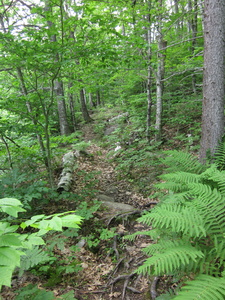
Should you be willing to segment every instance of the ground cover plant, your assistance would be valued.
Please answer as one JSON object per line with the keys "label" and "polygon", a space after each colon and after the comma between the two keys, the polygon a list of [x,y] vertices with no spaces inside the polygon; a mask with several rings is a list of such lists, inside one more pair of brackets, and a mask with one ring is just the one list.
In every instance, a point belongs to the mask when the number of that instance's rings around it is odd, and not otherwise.
{"label": "ground cover plant", "polygon": [[224,159],[223,144],[220,145],[214,164],[202,165],[195,157],[188,153],[173,151],[168,152],[166,157],[164,163],[168,168],[166,174],[160,176],[162,182],[156,185],[159,189],[167,191],[157,206],[149,212],[143,215],[139,220],[141,222],[152,227],[152,229],[146,232],[138,232],[127,238],[133,238],[137,235],[142,234],[148,235],[155,241],[145,248],[144,252],[150,256],[143,265],[138,268],[137,272],[152,275],[159,276],[166,275],[176,277],[178,287],[175,291],[165,295],[165,297],[161,296],[156,299],[180,299],[189,300],[198,298],[201,299],[223,299],[225,294],[224,283],[225,283],[224,260],[224,244],[225,222],[224,217],[225,183]]}

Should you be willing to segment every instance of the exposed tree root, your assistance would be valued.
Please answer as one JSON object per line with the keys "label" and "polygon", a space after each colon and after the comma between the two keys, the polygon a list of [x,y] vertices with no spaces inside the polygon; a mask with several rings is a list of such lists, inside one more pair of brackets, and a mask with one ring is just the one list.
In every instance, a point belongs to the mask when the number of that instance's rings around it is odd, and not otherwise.
{"label": "exposed tree root", "polygon": [[157,295],[156,288],[159,278],[157,275],[153,280],[150,288],[151,299],[154,300],[156,299]]}

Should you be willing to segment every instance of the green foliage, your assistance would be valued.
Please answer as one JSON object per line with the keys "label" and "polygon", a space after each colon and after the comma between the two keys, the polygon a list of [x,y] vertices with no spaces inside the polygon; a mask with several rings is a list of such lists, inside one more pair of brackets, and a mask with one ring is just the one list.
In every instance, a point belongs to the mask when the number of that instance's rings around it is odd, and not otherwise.
{"label": "green foliage", "polygon": [[[15,298],[15,300],[52,300],[56,299],[54,293],[50,291],[47,291],[43,289],[39,289],[36,285],[30,284],[16,291],[17,295]],[[58,296],[57,299],[74,300],[76,300],[76,298],[74,298],[74,292],[72,289],[71,291],[61,295],[62,296]]]}
{"label": "green foliage", "polygon": [[216,165],[219,170],[225,170],[225,143],[223,139],[219,144],[216,150],[214,157],[214,161]]}
{"label": "green foliage", "polygon": [[37,286],[30,284],[17,291],[18,293],[18,294],[15,298],[15,300],[31,300],[29,299],[36,300],[43,300],[43,299],[47,300],[51,300],[55,299],[54,293],[50,291],[46,291],[42,289],[39,289]]}
{"label": "green foliage", "polygon": [[[20,267],[21,263],[21,256],[28,254],[26,263],[22,264],[22,269],[29,268],[41,262],[48,260],[47,256],[38,250],[38,246],[46,244],[45,243],[42,237],[48,232],[52,230],[62,231],[63,227],[78,228],[82,218],[76,215],[75,215],[73,211],[69,212],[56,214],[50,216],[40,215],[34,216],[30,219],[25,221],[18,225],[12,225],[13,220],[11,221],[7,218],[1,220],[0,225],[0,286],[5,285],[10,286],[12,275],[15,267]],[[0,211],[5,213],[12,217],[17,218],[19,212],[23,212],[26,211],[22,208],[22,204],[18,199],[10,198],[0,199]],[[32,233],[17,233],[18,228],[24,229],[31,227],[36,229],[36,231]],[[26,253],[26,248],[29,251]]]}
{"label": "green foliage", "polygon": [[182,289],[180,293],[173,299],[180,300],[190,300],[194,299],[221,300],[225,298],[225,279],[224,277],[220,278],[215,278],[211,276],[205,275],[201,275],[197,276],[194,281],[189,281]]}
{"label": "green foliage", "polygon": [[116,229],[111,228],[110,230],[106,228],[102,228],[103,227],[95,229],[95,232],[94,232],[89,235],[85,237],[87,244],[90,249],[93,249],[99,245],[101,241],[105,241],[109,240],[115,236],[116,235],[115,230]]}
{"label": "green foliage", "polygon": [[0,187],[1,192],[0,195],[2,197],[6,197],[10,196],[20,200],[23,204],[23,205],[28,211],[35,207],[35,209],[49,202],[48,201],[57,197],[57,193],[52,189],[47,186],[47,182],[41,179],[40,180],[40,176],[33,173],[26,173],[16,168],[1,176]]}
{"label": "green foliage", "polygon": [[151,255],[140,268],[136,272],[155,275],[171,275],[188,276],[195,275],[194,281],[185,282],[185,286],[171,299],[223,299],[225,294],[223,273],[224,269],[225,251],[225,210],[224,212],[225,190],[225,171],[219,169],[214,165],[209,166],[201,165],[196,158],[186,153],[180,153],[176,151],[169,151],[164,163],[169,166],[168,171],[172,170],[175,172],[161,175],[162,182],[156,186],[163,190],[168,190],[163,199],[155,208],[138,219],[141,222],[147,225],[152,226],[153,230],[142,233],[150,235],[155,242],[147,247],[144,251],[147,255]]}

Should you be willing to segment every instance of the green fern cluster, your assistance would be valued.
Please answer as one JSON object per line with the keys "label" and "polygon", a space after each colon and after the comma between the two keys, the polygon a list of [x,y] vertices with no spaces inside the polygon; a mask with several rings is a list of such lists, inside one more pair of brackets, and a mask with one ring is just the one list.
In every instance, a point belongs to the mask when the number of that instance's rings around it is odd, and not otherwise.
{"label": "green fern cluster", "polygon": [[180,276],[187,275],[196,276],[195,280],[187,282],[185,286],[171,299],[182,300],[203,299],[208,300],[225,299],[225,278],[224,274],[225,254],[225,171],[218,169],[216,164],[207,167],[200,164],[197,159],[185,153],[181,153],[174,151],[169,153],[165,163],[169,165],[169,170],[175,171],[161,176],[162,182],[156,186],[161,189],[167,191],[164,199],[156,207],[146,214],[139,218],[139,221],[152,226],[154,230],[146,233],[150,235],[155,242],[151,244],[144,250],[146,254],[150,256],[140,268],[139,266],[138,273],[157,275],[170,275],[179,274]]}

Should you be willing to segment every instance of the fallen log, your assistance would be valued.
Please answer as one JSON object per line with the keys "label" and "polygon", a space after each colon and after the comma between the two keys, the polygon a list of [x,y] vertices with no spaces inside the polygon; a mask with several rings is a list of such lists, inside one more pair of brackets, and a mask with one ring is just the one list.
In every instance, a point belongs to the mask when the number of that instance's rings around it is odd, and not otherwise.
{"label": "fallen log", "polygon": [[73,173],[75,165],[76,159],[76,155],[75,157],[74,152],[70,151],[64,155],[62,159],[63,163],[63,168],[62,172],[60,176],[60,179],[57,186],[57,191],[60,192],[65,191],[69,191],[73,180]]}

